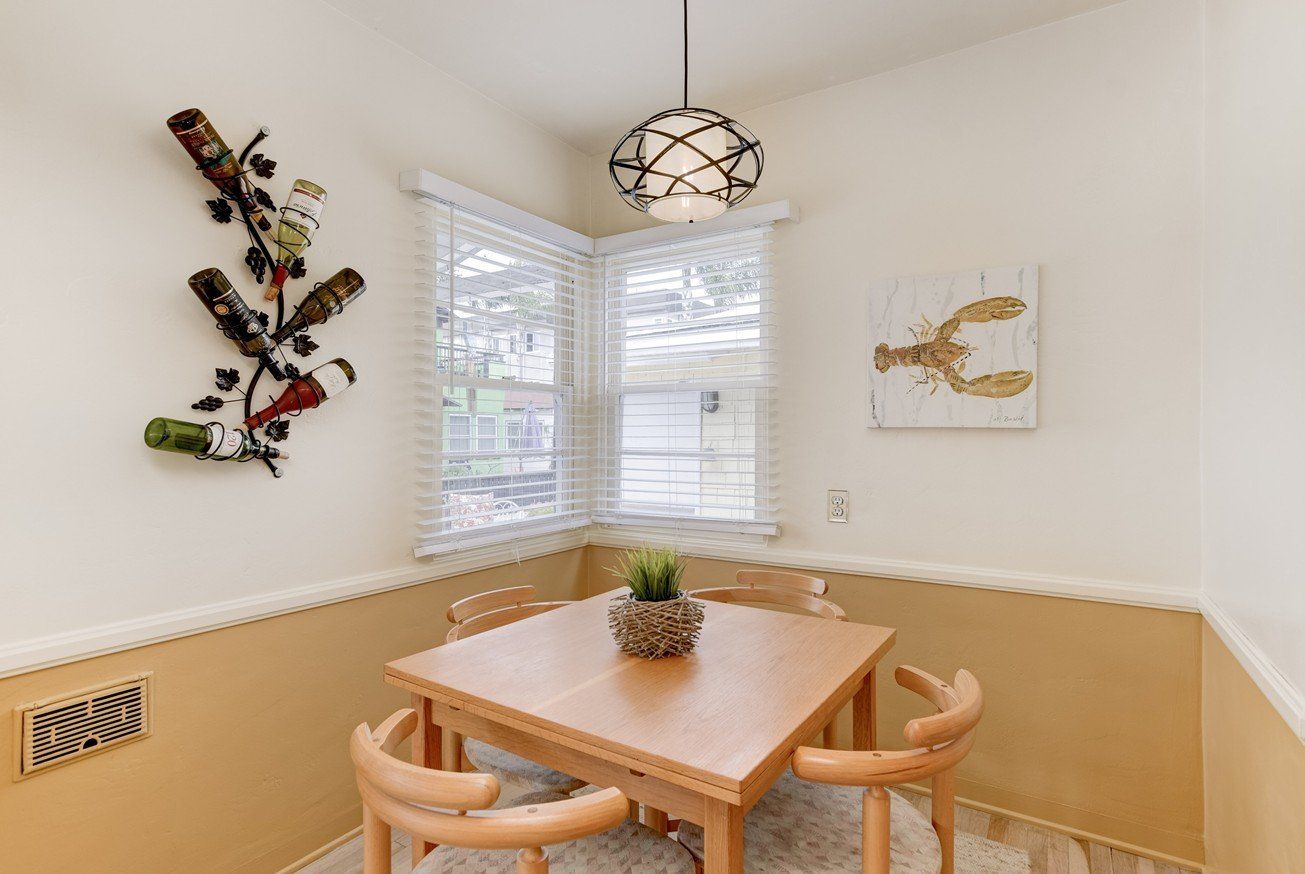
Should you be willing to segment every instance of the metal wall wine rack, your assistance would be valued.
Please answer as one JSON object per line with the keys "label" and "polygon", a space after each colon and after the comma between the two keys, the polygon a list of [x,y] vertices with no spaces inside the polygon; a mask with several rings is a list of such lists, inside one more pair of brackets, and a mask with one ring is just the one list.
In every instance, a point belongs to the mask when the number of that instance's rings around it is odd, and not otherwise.
{"label": "metal wall wine rack", "polygon": [[[195,166],[204,178],[215,184],[218,197],[205,201],[215,222],[226,224],[238,217],[245,228],[251,244],[246,252],[245,263],[256,283],[262,286],[269,270],[277,264],[249,209],[238,195],[239,180],[244,179],[256,201],[264,210],[284,216],[294,212],[296,221],[306,225],[310,221],[314,231],[320,226],[316,218],[289,205],[278,209],[266,191],[252,184],[251,176],[271,179],[277,162],[260,154],[250,155],[272,132],[263,125],[239,155],[240,172],[227,176],[212,176],[201,165]],[[191,409],[213,412],[232,402],[243,401],[243,420],[254,417],[253,405],[259,382],[269,368],[260,360],[245,389],[239,388],[241,374],[236,368],[215,368],[214,386],[221,392],[237,392],[237,398],[208,395],[191,405]],[[288,383],[303,374],[286,356],[286,345],[299,357],[307,357],[320,347],[303,328],[293,328],[282,341],[273,341]],[[268,443],[279,443],[288,438],[290,419],[296,418],[305,411],[302,399],[295,395],[296,407],[284,413],[275,410],[276,396],[267,394],[268,402],[275,409],[272,418],[257,417]],[[319,281],[311,287],[323,309],[316,324],[321,324],[343,311],[345,303],[334,289]],[[284,293],[276,295],[275,325],[263,310],[253,311],[270,335],[280,332],[289,323],[294,324],[302,306],[295,306],[287,321],[285,297]],[[305,236],[289,269],[289,279],[298,279],[307,274],[302,254],[312,245],[311,236]],[[216,449],[230,430],[222,422],[210,421],[204,427],[217,429],[218,438],[208,451],[194,456],[198,460],[214,459]],[[263,457],[261,461],[276,478],[285,473],[271,458]],[[230,339],[236,339],[222,323],[215,321],[215,327]],[[251,455],[238,463],[256,460]]]}

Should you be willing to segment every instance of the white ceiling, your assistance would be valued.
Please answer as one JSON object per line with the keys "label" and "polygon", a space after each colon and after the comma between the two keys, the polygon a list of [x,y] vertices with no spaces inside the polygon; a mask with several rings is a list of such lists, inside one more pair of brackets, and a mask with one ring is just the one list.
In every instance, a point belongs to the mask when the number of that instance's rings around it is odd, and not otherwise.
{"label": "white ceiling", "polygon": [[[680,104],[682,83],[682,6],[676,0],[328,0],[329,4],[589,155],[608,151],[623,132],[654,113]],[[690,103],[732,115],[784,99],[871,75],[1115,3],[1119,0],[746,0],[690,0]]]}

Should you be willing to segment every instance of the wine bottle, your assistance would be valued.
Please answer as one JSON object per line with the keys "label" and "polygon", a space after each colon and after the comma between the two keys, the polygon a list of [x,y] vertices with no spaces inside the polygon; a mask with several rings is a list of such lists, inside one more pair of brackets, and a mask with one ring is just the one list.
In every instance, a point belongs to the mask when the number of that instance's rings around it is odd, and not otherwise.
{"label": "wine bottle", "polygon": [[302,410],[316,408],[328,399],[336,396],[355,383],[357,378],[354,368],[344,358],[337,358],[292,381],[272,404],[244,420],[245,426],[251,430],[266,425],[283,415],[296,414]]}
{"label": "wine bottle", "polygon": [[362,278],[354,269],[345,267],[313,289],[299,305],[294,316],[271,338],[277,343],[282,343],[299,331],[304,330],[310,326],[322,323],[340,312],[365,292],[367,286]]}
{"label": "wine bottle", "polygon": [[152,449],[186,454],[202,458],[223,461],[242,461],[253,458],[288,459],[288,454],[268,444],[264,444],[241,429],[227,429],[219,423],[200,424],[159,417],[149,421],[144,433],[144,442]]}
{"label": "wine bottle", "polygon": [[196,163],[197,169],[223,194],[237,201],[245,213],[264,231],[270,231],[271,225],[255,199],[253,190],[238,159],[199,109],[192,108],[176,113],[167,120],[167,126]]}
{"label": "wine bottle", "polygon": [[311,181],[300,179],[295,182],[282,213],[277,233],[277,262],[269,288],[265,294],[265,300],[272,301],[276,299],[289,275],[291,265],[308,245],[315,231],[320,225],[320,218],[326,199],[326,191]]}
{"label": "wine bottle", "polygon": [[279,380],[285,380],[285,374],[275,354],[276,345],[266,328],[218,268],[206,268],[191,276],[188,282],[193,292],[215,318],[224,334],[234,342],[240,352],[247,357],[256,358]]}

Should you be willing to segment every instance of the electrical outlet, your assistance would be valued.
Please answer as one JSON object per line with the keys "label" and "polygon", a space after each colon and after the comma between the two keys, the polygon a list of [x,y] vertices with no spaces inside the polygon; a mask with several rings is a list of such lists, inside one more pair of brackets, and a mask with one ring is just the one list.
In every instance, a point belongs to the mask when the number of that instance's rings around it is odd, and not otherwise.
{"label": "electrical outlet", "polygon": [[827,490],[827,521],[837,523],[844,523],[848,522],[849,494],[847,490]]}

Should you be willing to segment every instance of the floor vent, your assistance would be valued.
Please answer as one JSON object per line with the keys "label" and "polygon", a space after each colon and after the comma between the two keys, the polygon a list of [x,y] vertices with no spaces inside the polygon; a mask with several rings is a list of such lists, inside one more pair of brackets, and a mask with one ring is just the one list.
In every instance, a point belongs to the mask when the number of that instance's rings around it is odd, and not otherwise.
{"label": "floor vent", "polygon": [[71,694],[36,702],[17,708],[15,712],[16,729],[21,738],[20,757],[15,773],[16,780],[149,736],[151,730],[150,709],[150,674],[142,674]]}

